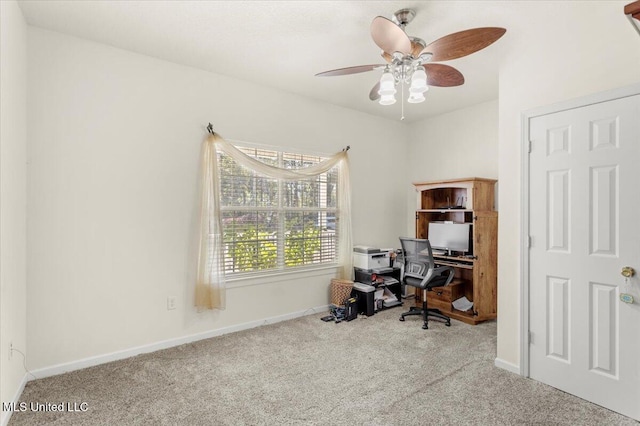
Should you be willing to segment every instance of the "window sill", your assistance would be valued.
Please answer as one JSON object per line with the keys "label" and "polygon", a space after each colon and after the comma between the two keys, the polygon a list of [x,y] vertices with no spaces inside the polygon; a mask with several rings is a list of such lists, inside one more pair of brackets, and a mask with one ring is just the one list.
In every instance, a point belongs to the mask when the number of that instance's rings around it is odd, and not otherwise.
{"label": "window sill", "polygon": [[270,271],[251,273],[226,278],[227,288],[229,289],[241,287],[260,285],[286,280],[286,281],[304,277],[305,278],[315,276],[326,276],[333,275],[338,271],[339,267],[336,263],[312,268],[305,268],[282,271]]}

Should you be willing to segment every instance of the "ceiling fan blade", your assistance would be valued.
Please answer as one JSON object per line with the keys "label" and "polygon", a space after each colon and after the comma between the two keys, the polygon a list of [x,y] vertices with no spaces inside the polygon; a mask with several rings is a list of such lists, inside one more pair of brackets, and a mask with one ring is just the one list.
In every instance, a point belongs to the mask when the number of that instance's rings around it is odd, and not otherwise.
{"label": "ceiling fan blade", "polygon": [[423,65],[427,74],[427,83],[429,86],[442,87],[452,87],[464,84],[464,76],[456,69],[448,65],[435,63],[429,63]]}
{"label": "ceiling fan blade", "polygon": [[378,92],[380,88],[380,82],[379,82],[374,85],[369,94],[369,96],[370,100],[375,101],[381,98]]}
{"label": "ceiling fan blade", "polygon": [[376,45],[388,54],[392,54],[397,51],[406,55],[411,52],[411,41],[402,28],[401,28],[390,20],[381,16],[377,16],[372,22],[371,27],[371,36]]}
{"label": "ceiling fan blade", "polygon": [[452,60],[466,56],[482,49],[490,45],[499,39],[506,31],[506,29],[497,27],[485,27],[467,30],[447,35],[433,42],[424,48],[423,52],[429,52],[433,54],[431,61],[438,62]]}
{"label": "ceiling fan blade", "polygon": [[322,72],[315,75],[316,76],[337,76],[353,74],[366,72],[374,70],[378,68],[384,67],[386,65],[376,64],[371,65],[363,65],[343,68]]}

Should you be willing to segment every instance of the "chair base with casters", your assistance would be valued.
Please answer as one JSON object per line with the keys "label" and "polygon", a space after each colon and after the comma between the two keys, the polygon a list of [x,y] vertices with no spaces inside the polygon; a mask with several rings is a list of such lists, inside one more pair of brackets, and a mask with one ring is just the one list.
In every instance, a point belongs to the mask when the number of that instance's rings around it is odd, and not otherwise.
{"label": "chair base with casters", "polygon": [[432,308],[427,308],[427,290],[423,290],[423,297],[422,308],[414,306],[410,307],[410,310],[401,314],[399,320],[401,321],[405,321],[405,317],[408,316],[419,315],[423,317],[423,329],[428,329],[428,321],[429,317],[437,318],[443,321],[446,326],[451,326],[451,321],[449,317],[443,314],[440,310]]}

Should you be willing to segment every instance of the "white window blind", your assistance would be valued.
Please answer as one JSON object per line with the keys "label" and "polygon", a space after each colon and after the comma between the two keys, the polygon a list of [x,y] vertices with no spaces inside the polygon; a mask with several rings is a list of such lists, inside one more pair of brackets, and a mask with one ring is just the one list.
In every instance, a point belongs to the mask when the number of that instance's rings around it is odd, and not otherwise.
{"label": "white window blind", "polygon": [[[336,263],[338,239],[337,229],[338,213],[337,209],[339,168],[335,167],[327,172],[311,178],[294,181],[264,177],[240,165],[232,158],[223,152],[218,152],[218,162],[220,173],[220,208],[222,219],[224,265],[225,275],[231,275],[263,271],[274,271]],[[287,169],[300,169],[322,162],[325,157],[258,148],[236,147],[243,153],[264,163]]]}

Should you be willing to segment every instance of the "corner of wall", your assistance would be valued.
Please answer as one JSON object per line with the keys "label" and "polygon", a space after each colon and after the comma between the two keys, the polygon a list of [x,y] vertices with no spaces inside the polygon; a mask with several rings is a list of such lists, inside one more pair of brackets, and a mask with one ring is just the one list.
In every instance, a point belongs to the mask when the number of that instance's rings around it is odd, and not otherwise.
{"label": "corner of wall", "polygon": [[[27,26],[21,11],[16,1],[0,1],[0,78],[0,277],[0,291],[2,295],[0,302],[0,402],[11,402],[19,399],[25,384],[25,378],[22,358],[15,352],[10,351],[11,345],[26,353],[26,149],[26,38]],[[0,423],[7,424],[11,416],[11,412],[2,410]]]}

